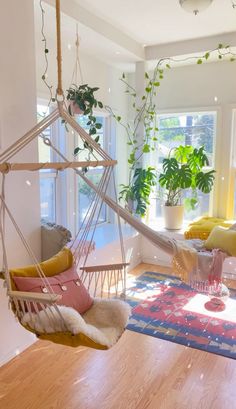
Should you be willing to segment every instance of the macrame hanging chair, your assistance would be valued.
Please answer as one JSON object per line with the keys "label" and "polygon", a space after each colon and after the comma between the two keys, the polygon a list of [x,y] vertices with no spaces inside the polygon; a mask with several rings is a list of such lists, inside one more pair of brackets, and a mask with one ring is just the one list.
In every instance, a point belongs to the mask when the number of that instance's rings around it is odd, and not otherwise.
{"label": "macrame hanging chair", "polygon": [[[118,340],[125,328],[130,312],[130,307],[123,301],[117,299],[119,295],[125,298],[126,274],[126,268],[125,255],[119,214],[117,210],[122,262],[114,264],[94,266],[87,266],[86,262],[92,246],[95,231],[108,185],[116,163],[78,124],[67,112],[64,106],[64,98],[61,77],[61,49],[60,0],[56,0],[58,71],[57,108],[30,131],[3,152],[0,156],[0,170],[2,174],[2,191],[0,197],[0,232],[2,241],[3,259],[3,270],[1,275],[5,280],[10,303],[12,310],[24,328],[36,334],[38,338],[74,347],[82,345],[98,349],[108,349]],[[70,247],[62,249],[58,254],[46,261],[39,263],[12,214],[6,202],[5,195],[5,189],[6,173],[13,171],[37,171],[41,169],[49,169],[64,170],[71,167],[79,175],[84,173],[78,169],[102,166],[103,172],[81,227]],[[93,160],[52,162],[48,163],[10,163],[9,161],[32,141],[39,136],[43,137],[46,144],[50,147],[50,140],[44,138],[43,131],[60,118],[67,122],[80,137],[82,141],[93,149]],[[76,276],[72,284],[81,287],[83,292],[86,285],[90,294],[85,293],[91,307],[81,314],[71,308],[60,305],[61,295],[54,291],[54,280],[58,286],[59,275],[72,270],[76,272],[80,269],[80,274]],[[31,259],[34,264],[21,268],[9,268],[5,236],[6,217],[11,221]],[[41,292],[29,291],[19,291],[18,287],[26,278],[32,287],[32,280],[40,280]],[[59,282],[63,291],[67,286]],[[95,298],[91,299],[91,295]]]}
{"label": "macrame hanging chair", "polygon": [[[176,241],[154,231],[124,209],[114,200],[107,195],[107,187],[116,163],[85,131],[64,108],[64,96],[62,88],[61,61],[60,0],[56,0],[57,46],[58,73],[57,108],[32,129],[5,150],[0,156],[0,171],[2,175],[2,191],[0,195],[0,232],[2,241],[3,259],[3,270],[2,275],[5,280],[11,308],[21,324],[28,330],[35,333],[39,338],[74,347],[83,345],[99,349],[108,349],[119,339],[125,327],[130,311],[128,305],[122,301],[114,299],[102,300],[95,300],[92,307],[82,315],[75,312],[76,323],[67,320],[68,310],[64,310],[60,304],[61,296],[54,291],[51,279],[70,269],[81,269],[80,280],[78,285],[85,284],[95,296],[112,295],[125,294],[126,282],[126,266],[121,232],[120,217],[161,250],[174,257],[176,272],[182,278],[186,280],[190,270],[195,267],[198,254],[197,249],[191,249]],[[37,171],[43,169],[64,170],[68,168],[74,169],[75,173],[96,193],[88,211],[82,228],[77,235],[71,248],[65,248],[53,258],[42,263],[38,262],[12,214],[6,202],[4,186],[7,172],[23,170]],[[122,263],[112,265],[90,266],[85,265],[92,245],[96,223],[92,226],[94,217],[97,221],[104,202],[118,215],[118,225],[121,241]],[[95,160],[91,161],[70,161],[52,145],[51,141],[43,136],[43,131],[60,118],[65,121],[80,137],[82,141],[92,148]],[[20,269],[9,269],[5,238],[6,216],[10,219],[23,243],[34,264]],[[12,158],[38,136],[42,137],[47,145],[53,149],[63,161],[48,163],[9,163]],[[43,292],[25,291],[17,291],[16,280],[23,278],[35,278],[40,277]],[[101,166],[103,170],[103,175],[97,186],[82,172],[82,168]],[[208,265],[212,260],[212,254],[200,254],[200,260],[206,260]],[[90,313],[94,307],[95,314]],[[90,245],[86,247],[89,240]]]}

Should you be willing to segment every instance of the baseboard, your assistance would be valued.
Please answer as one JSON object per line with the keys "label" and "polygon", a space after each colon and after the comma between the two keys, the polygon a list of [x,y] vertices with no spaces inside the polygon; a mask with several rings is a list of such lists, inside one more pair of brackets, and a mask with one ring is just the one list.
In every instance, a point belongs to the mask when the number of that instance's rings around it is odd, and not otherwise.
{"label": "baseboard", "polygon": [[10,361],[15,358],[21,353],[28,348],[35,342],[37,341],[37,338],[33,336],[31,342],[25,343],[17,346],[12,350],[11,350],[6,354],[4,356],[0,356],[0,367],[6,364]]}
{"label": "baseboard", "polygon": [[157,265],[159,265],[165,267],[171,267],[171,263],[165,260],[160,259],[158,258],[154,259],[153,257],[146,257],[146,256],[142,258],[142,263]]}
{"label": "baseboard", "polygon": [[137,257],[136,259],[131,262],[130,263],[127,269],[127,271],[128,273],[135,268],[135,267],[144,262],[142,258],[141,257]]}

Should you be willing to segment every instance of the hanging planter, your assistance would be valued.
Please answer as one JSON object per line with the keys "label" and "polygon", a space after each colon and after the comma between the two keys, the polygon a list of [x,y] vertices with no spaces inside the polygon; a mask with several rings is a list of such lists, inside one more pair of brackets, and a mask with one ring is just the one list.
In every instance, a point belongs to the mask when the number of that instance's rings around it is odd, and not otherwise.
{"label": "hanging planter", "polygon": [[75,101],[70,101],[69,105],[68,106],[68,111],[71,116],[78,115],[83,115],[84,113],[84,112],[78,105]]}
{"label": "hanging planter", "polygon": [[75,114],[92,115],[93,113],[93,109],[98,107],[103,109],[103,104],[95,98],[94,93],[100,89],[97,87],[92,88],[87,84],[85,84],[78,86],[74,84],[67,90],[66,98],[69,103],[68,107],[68,111],[71,115]]}

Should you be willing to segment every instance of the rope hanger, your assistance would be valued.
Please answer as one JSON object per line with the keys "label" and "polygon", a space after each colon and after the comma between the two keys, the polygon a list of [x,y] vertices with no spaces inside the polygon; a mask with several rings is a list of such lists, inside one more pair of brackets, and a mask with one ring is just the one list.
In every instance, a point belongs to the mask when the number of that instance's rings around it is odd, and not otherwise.
{"label": "rope hanger", "polygon": [[80,63],[79,52],[80,41],[78,31],[78,22],[76,25],[76,39],[75,43],[76,49],[76,56],[74,68],[72,75],[71,81],[71,85],[73,84],[77,84],[78,82],[78,70],[80,77],[82,85],[83,83],[83,77],[81,65]]}

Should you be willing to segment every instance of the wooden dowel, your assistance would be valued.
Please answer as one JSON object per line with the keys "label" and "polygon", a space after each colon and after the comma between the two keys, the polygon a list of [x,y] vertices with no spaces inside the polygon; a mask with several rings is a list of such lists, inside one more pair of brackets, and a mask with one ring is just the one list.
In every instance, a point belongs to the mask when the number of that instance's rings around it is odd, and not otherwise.
{"label": "wooden dowel", "polygon": [[106,167],[113,166],[117,164],[117,160],[102,160],[100,161],[87,161],[65,162],[54,162],[48,163],[50,162],[42,163],[4,163],[0,164],[0,172],[5,173],[12,171],[37,171],[43,169],[48,169],[63,170],[69,168],[97,167],[100,166]]}
{"label": "wooden dowel", "polygon": [[115,264],[101,265],[87,266],[81,267],[80,270],[87,272],[91,272],[108,271],[118,270],[121,269],[123,267],[129,266],[130,263],[117,263]]}
{"label": "wooden dowel", "polygon": [[15,291],[8,291],[8,294],[10,298],[18,300],[39,302],[49,304],[47,303],[52,304],[58,301],[62,298],[62,296],[58,294],[46,293],[48,294],[42,293],[27,292]]}

